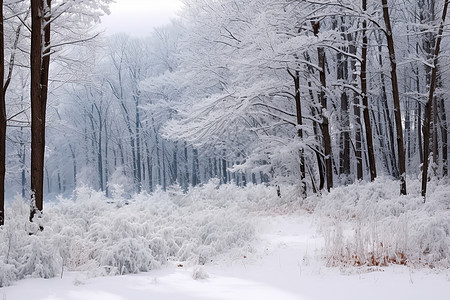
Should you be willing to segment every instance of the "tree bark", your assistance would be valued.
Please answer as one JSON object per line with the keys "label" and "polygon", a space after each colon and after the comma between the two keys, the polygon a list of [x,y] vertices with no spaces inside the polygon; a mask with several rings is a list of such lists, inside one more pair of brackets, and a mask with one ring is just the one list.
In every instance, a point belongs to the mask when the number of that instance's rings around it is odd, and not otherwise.
{"label": "tree bark", "polygon": [[[356,169],[356,176],[357,180],[362,180],[363,178],[362,149],[361,151],[362,144],[361,129],[362,131],[361,118],[360,108],[359,95],[354,91],[353,96],[354,100],[353,111],[355,118],[356,125],[354,126],[355,130],[355,146],[354,153],[355,151]],[[356,61],[353,57],[351,60],[352,81],[357,89],[357,82]],[[347,39],[349,42],[349,50],[350,54],[356,56],[357,52],[356,46],[352,43],[353,37],[351,33],[347,34]]]}
{"label": "tree bark", "polygon": [[2,89],[0,92],[0,226],[4,225],[4,221],[5,216],[4,212],[5,208],[5,183],[6,161],[6,107],[4,93],[4,52],[4,46],[3,5],[3,0],[0,0],[0,66],[0,86]]}
{"label": "tree bark", "polygon": [[140,127],[141,123],[140,118],[140,91],[136,90],[134,95],[133,96],[133,97],[135,101],[135,125],[136,131],[135,129],[136,139],[136,169],[137,167],[136,173],[137,189],[138,193],[140,193],[142,189],[142,179],[141,158],[141,142]]}
{"label": "tree bark", "polygon": [[192,169],[192,185],[193,187],[197,186],[200,182],[199,173],[199,167],[198,154],[198,150],[194,148],[193,147],[192,154],[193,152]]}
{"label": "tree bark", "polygon": [[[322,121],[321,125],[323,137],[324,147],[326,176],[327,182],[327,190],[330,191],[333,186],[333,175],[332,160],[331,143],[331,139],[329,131],[329,120],[327,115],[327,96],[325,91],[327,87],[326,84],[326,80],[325,65],[326,61],[325,52],[323,47],[318,47],[317,51],[318,53],[318,58],[320,73],[320,77],[321,87],[320,94],[322,110],[321,113]],[[314,35],[318,36],[320,24],[317,20],[313,24]]]}
{"label": "tree bark", "polygon": [[433,53],[433,67],[431,73],[429,90],[429,94],[427,102],[425,106],[425,112],[423,129],[424,145],[424,159],[422,171],[422,185],[421,194],[425,202],[426,193],[427,189],[429,160],[430,134],[431,112],[434,96],[437,78],[437,74],[438,60],[444,27],[446,17],[448,8],[449,0],[445,0],[442,15],[442,17],[435,46]]}
{"label": "tree bark", "polygon": [[[367,49],[368,45],[367,30],[367,21],[364,19],[362,24],[363,28],[362,32],[363,36],[362,54],[361,65],[361,73],[360,77],[361,85],[362,98],[363,110],[363,114],[365,127],[366,139],[368,151],[368,155],[370,174],[371,181],[374,181],[377,175],[376,168],[374,151],[373,136],[369,112],[367,90]],[[367,10],[367,0],[362,0],[362,8],[364,12]]]}
{"label": "tree bark", "polygon": [[445,106],[445,99],[443,96],[441,99],[441,117],[442,123],[441,127],[442,143],[442,156],[443,166],[442,173],[443,177],[448,176],[448,129],[446,113]]}
{"label": "tree bark", "polygon": [[[349,184],[349,177],[351,172],[350,165],[350,144],[351,138],[350,134],[351,130],[350,127],[349,104],[349,98],[346,90],[344,88],[341,94],[341,120],[340,124],[341,128],[340,139],[340,151],[339,168],[339,172],[341,176],[345,176],[345,182]],[[349,78],[348,65],[348,57],[341,53],[337,53],[337,79],[343,82],[343,83],[347,83]],[[345,34],[347,30],[347,26],[345,26],[344,21],[342,16],[342,23],[340,29],[343,39],[347,41],[348,34]],[[346,46],[341,50],[346,51]]]}
{"label": "tree bark", "polygon": [[[316,156],[317,165],[318,169],[319,181],[319,187],[317,191],[323,190],[325,182],[325,174],[323,158],[318,150],[314,149]],[[308,86],[308,91],[311,103],[316,103],[312,86],[311,80],[308,80],[307,84]],[[312,125],[313,129],[313,133],[319,145],[320,141],[318,131],[318,122],[314,120]],[[318,114],[317,110],[314,106],[310,106],[311,114],[313,116],[317,116]],[[314,73],[314,69],[308,65],[309,77],[312,77]],[[304,54],[306,62],[311,63],[311,60],[309,55],[307,52]],[[312,187],[316,186],[315,182],[314,184],[315,178],[311,176]]]}
{"label": "tree bark", "polygon": [[[301,104],[300,87],[300,74],[297,69],[294,74],[291,74],[294,80],[295,92],[296,112],[297,120],[297,124],[299,127],[297,131],[297,134],[300,140],[303,141],[303,132],[302,128],[303,124]],[[299,165],[300,172],[300,176],[301,194],[302,198],[306,198],[306,185],[305,178],[306,172],[305,167],[304,148],[299,149],[299,153],[300,167]]]}
{"label": "tree bark", "polygon": [[[43,191],[44,169],[45,135],[45,128],[46,108],[48,88],[49,65],[50,59],[50,16],[51,0],[36,0],[31,2],[32,25],[30,58],[31,74],[30,97],[31,95],[31,190],[32,194],[31,199],[30,216],[29,220],[32,222],[36,214],[41,214],[43,210]],[[42,224],[39,230],[43,230]]]}
{"label": "tree bark", "polygon": [[400,192],[403,196],[407,194],[406,185],[405,160],[405,155],[403,134],[401,114],[398,82],[397,73],[397,65],[395,53],[395,50],[389,12],[389,8],[386,0],[381,0],[383,8],[383,14],[384,20],[386,27],[386,35],[389,53],[390,62],[391,68],[391,78],[394,107],[395,124],[396,124],[397,141],[399,166],[400,178]]}

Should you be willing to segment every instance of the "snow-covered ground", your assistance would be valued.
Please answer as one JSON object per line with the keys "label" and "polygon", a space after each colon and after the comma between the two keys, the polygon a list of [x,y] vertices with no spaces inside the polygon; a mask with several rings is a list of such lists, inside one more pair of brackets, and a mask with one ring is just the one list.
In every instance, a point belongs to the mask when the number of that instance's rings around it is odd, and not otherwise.
{"label": "snow-covered ground", "polygon": [[244,253],[238,251],[221,254],[203,266],[187,263],[171,262],[159,269],[144,273],[119,276],[91,277],[88,272],[64,272],[62,278],[42,279],[24,279],[0,289],[0,298],[6,300],[84,300],[93,299],[98,300],[189,299],[272,299],[289,300],[294,299],[347,300],[418,299],[450,300],[450,270],[414,269],[403,266],[348,268],[343,269],[326,267],[323,258],[324,237],[316,232],[317,222],[314,216],[301,211],[290,215],[264,215],[255,217],[256,238],[253,243],[254,250]]}

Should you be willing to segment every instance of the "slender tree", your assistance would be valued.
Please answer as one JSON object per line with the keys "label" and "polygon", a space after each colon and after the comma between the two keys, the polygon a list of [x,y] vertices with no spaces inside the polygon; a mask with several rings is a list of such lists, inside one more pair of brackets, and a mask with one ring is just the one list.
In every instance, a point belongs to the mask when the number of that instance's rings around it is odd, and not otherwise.
{"label": "slender tree", "polygon": [[0,92],[0,226],[4,225],[5,213],[4,215],[5,203],[5,172],[6,168],[5,164],[6,150],[6,122],[7,124],[6,115],[6,109],[4,93],[4,87],[3,83],[4,79],[4,37],[3,14],[3,0],[0,0],[0,86],[2,89]]}
{"label": "slender tree", "polygon": [[[375,160],[374,149],[371,124],[369,113],[368,97],[367,84],[367,53],[368,47],[367,26],[367,22],[364,18],[362,25],[362,33],[363,37],[361,67],[361,75],[360,75],[363,110],[363,114],[365,127],[366,139],[368,151],[369,164],[370,176],[372,182],[377,176]],[[367,11],[367,0],[362,0],[362,8],[364,12]]]}
{"label": "slender tree", "polygon": [[430,126],[432,115],[432,107],[434,99],[434,95],[436,87],[437,78],[438,60],[440,51],[440,47],[448,8],[449,0],[445,0],[443,8],[442,16],[435,46],[433,53],[433,67],[431,73],[429,91],[428,100],[425,106],[425,112],[423,129],[424,145],[424,158],[422,172],[422,184],[421,193],[422,197],[426,198],[428,175],[430,144]]}
{"label": "slender tree", "polygon": [[[320,97],[322,109],[321,115],[322,119],[321,125],[324,145],[325,163],[326,174],[327,184],[327,190],[330,191],[333,186],[333,172],[332,163],[331,140],[329,128],[329,119],[327,115],[327,96],[325,91],[327,87],[326,82],[326,60],[325,51],[323,47],[317,47],[320,76],[320,80],[321,84]],[[320,24],[319,21],[314,21],[312,25],[313,25],[314,35],[318,36],[320,28]]]}
{"label": "slender tree", "polygon": [[[295,92],[296,113],[297,123],[298,127],[297,134],[300,140],[303,140],[303,128],[302,130],[303,122],[301,105],[300,82],[300,72],[296,69],[293,75],[289,70],[289,73],[294,80]],[[304,153],[304,148],[299,149],[300,169],[300,176],[301,196],[306,199],[306,184],[305,180],[306,174],[305,162]]]}
{"label": "slender tree", "polygon": [[[30,89],[31,95],[31,189],[32,195],[30,211],[30,221],[32,221],[37,213],[41,214],[43,210],[43,191],[44,169],[45,133],[46,105],[47,101],[50,57],[50,28],[51,0],[33,0],[31,3],[31,20],[32,22],[30,59],[31,63],[31,85]],[[42,224],[39,229],[43,230]]]}
{"label": "slender tree", "polygon": [[391,76],[392,90],[394,106],[394,112],[396,129],[397,137],[398,157],[400,177],[400,193],[405,196],[407,192],[406,187],[406,178],[404,140],[403,135],[402,123],[400,105],[399,88],[398,84],[397,71],[397,66],[394,43],[389,11],[387,0],[381,0],[383,8],[383,16],[386,28],[386,35],[388,47],[390,63],[391,67]]}

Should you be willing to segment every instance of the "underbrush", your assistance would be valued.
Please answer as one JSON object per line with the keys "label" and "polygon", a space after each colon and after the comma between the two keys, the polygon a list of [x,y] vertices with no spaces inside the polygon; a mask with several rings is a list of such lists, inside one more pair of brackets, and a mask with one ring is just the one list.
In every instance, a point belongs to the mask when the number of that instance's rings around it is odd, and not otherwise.
{"label": "underbrush", "polygon": [[[251,185],[245,188],[228,185],[219,186],[217,182],[213,181],[204,186],[191,189],[186,195],[179,188],[173,187],[166,192],[159,190],[150,195],[144,193],[135,196],[128,200],[123,197],[121,187],[115,185],[112,199],[106,198],[104,194],[85,187],[78,188],[71,199],[61,199],[56,203],[46,203],[42,222],[45,229],[41,232],[28,222],[29,206],[21,199],[16,199],[7,209],[7,218],[5,224],[0,230],[0,286],[5,286],[18,279],[29,277],[47,278],[62,275],[63,270],[80,271],[88,271],[91,276],[112,275],[142,272],[157,268],[169,261],[177,261],[194,264],[204,264],[212,261],[216,255],[230,251],[245,253],[252,252],[251,242],[255,237],[255,227],[249,214],[266,211],[284,204],[277,198],[275,188]],[[30,230],[35,234],[29,235]]]}
{"label": "underbrush", "polygon": [[282,187],[282,198],[277,197],[276,188],[262,185],[240,188],[233,185],[220,185],[215,180],[201,187],[192,188],[186,195],[178,187],[172,187],[166,192],[159,190],[150,195],[144,193],[127,198],[120,186],[112,187],[113,198],[106,198],[104,194],[85,187],[78,188],[70,199],[60,199],[54,203],[45,203],[44,214],[41,222],[45,229],[41,232],[36,225],[28,222],[29,205],[19,198],[7,206],[6,224],[0,228],[0,287],[20,279],[30,277],[48,278],[62,275],[65,270],[87,272],[89,276],[116,275],[149,271],[170,262],[182,265],[201,265],[209,263],[221,255],[237,255],[241,257],[255,251],[252,246],[256,235],[256,225],[254,216],[286,214],[297,211],[302,208],[313,214],[325,239],[324,253],[327,265],[340,267],[381,266],[396,264],[415,267],[450,268],[450,184],[443,182],[430,182],[426,204],[420,196],[419,181],[408,180],[408,196],[399,196],[399,184],[387,178],[378,178],[375,182],[355,184],[336,188],[321,196],[313,195],[301,201],[298,187]]}
{"label": "underbrush", "polygon": [[320,220],[321,231],[325,238],[325,253],[327,264],[331,266],[347,267],[352,266],[386,266],[392,264],[407,265],[413,267],[450,268],[450,184],[443,182],[430,182],[428,192],[425,204],[420,194],[420,182],[416,180],[408,180],[408,196],[399,196],[399,183],[385,178],[380,178],[371,183],[357,183],[352,185],[336,188],[316,200],[315,207],[315,212]]}

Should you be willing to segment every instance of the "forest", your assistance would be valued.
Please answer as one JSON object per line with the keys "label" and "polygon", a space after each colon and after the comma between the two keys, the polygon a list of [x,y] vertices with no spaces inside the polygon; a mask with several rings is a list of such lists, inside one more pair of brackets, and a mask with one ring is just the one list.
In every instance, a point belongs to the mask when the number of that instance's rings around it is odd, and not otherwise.
{"label": "forest", "polygon": [[[34,1],[4,0],[0,2],[2,19],[0,43],[4,64],[0,75],[3,79],[0,108],[0,201],[0,225],[19,226],[15,214],[25,216],[31,200],[31,213],[27,227],[36,240],[29,245],[33,249],[41,249],[39,235],[49,235],[62,225],[46,214],[56,213],[80,219],[75,204],[79,202],[80,210],[97,212],[115,231],[125,217],[107,221],[114,213],[107,203],[115,203],[136,217],[131,221],[138,225],[152,218],[127,204],[149,197],[151,204],[161,208],[168,220],[175,220],[177,214],[196,213],[194,209],[226,208],[233,225],[245,211],[285,211],[300,208],[327,217],[346,218],[355,230],[354,240],[345,241],[342,223],[326,222],[325,249],[328,265],[378,266],[388,264],[450,267],[450,227],[448,126],[450,62],[448,0],[184,0],[179,17],[167,25],[153,29],[145,39],[124,34],[104,35],[96,26],[112,0],[81,1],[44,0]],[[124,274],[151,270],[173,256],[178,261],[190,260],[192,254],[203,262],[224,251],[228,244],[241,247],[256,234],[252,231],[226,225],[211,217],[219,236],[215,244],[183,244],[180,240],[189,240],[189,232],[166,232],[178,246],[152,238],[153,252],[138,257],[138,262],[120,262],[120,254],[97,254],[105,259],[98,264],[111,266],[101,272]],[[17,270],[0,277],[0,286],[34,273],[38,277],[54,277],[62,265],[74,270],[87,265],[94,254],[74,258],[62,240],[56,238],[63,263],[52,262],[41,272],[22,262],[10,263],[0,252],[0,270]],[[228,195],[247,199],[244,212],[234,211],[239,201]],[[180,211],[172,212],[158,198],[174,201]],[[126,245],[136,250],[147,247],[144,240]],[[73,237],[80,223],[74,219],[73,231],[64,233]],[[10,229],[0,235],[11,245]],[[99,238],[107,233],[96,227],[93,234]],[[91,204],[85,199],[96,199],[104,204]],[[363,218],[373,219],[374,224],[364,225]],[[184,221],[195,225],[198,220],[193,217]],[[393,231],[382,233],[389,225]],[[75,199],[74,207],[66,199]],[[42,262],[50,255],[42,253]]]}
{"label": "forest", "polygon": [[[125,184],[130,193],[149,192],[177,184],[185,190],[216,177],[223,183],[233,182],[238,185],[268,183],[275,185],[285,183],[303,185],[302,196],[361,180],[372,181],[378,176],[388,176],[401,182],[401,194],[407,194],[406,178],[421,176],[426,169],[428,178],[448,178],[448,127],[446,115],[447,91],[445,80],[448,69],[445,37],[447,2],[423,1],[398,1],[389,6],[377,1],[331,1],[327,2],[301,1],[193,1],[186,4],[178,19],[171,24],[154,30],[148,38],[134,38],[124,34],[107,37],[96,36],[89,23],[79,23],[79,15],[89,20],[88,12],[76,7],[62,12],[65,20],[55,24],[50,66],[46,134],[44,190],[47,195],[69,193],[79,184],[86,184],[107,194],[110,185],[119,182]],[[5,55],[7,78],[5,93],[8,129],[7,138],[7,195],[15,194],[19,188],[24,197],[30,193],[30,117],[28,52],[29,34],[25,21],[30,15],[25,2],[13,1],[5,11]]]}

